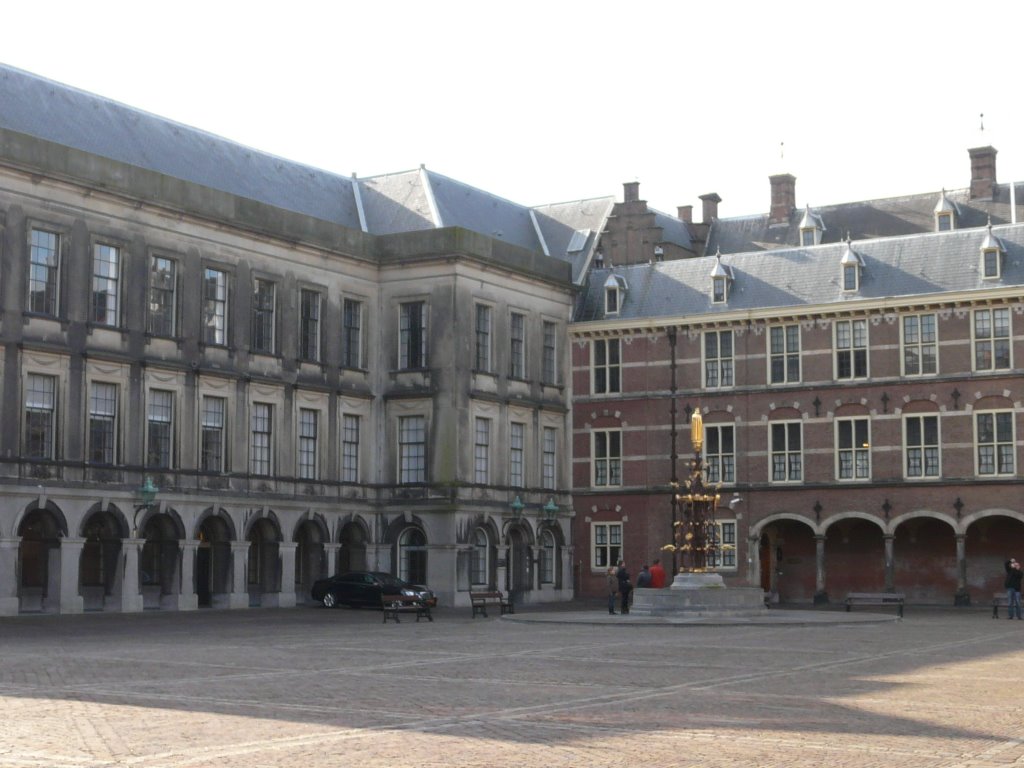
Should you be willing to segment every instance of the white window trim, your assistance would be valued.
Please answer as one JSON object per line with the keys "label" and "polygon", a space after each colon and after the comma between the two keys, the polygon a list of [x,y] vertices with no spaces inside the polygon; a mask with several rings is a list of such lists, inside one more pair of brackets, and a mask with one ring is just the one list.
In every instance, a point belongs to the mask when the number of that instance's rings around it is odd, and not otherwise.
{"label": "white window trim", "polygon": [[[900,357],[901,375],[914,378],[938,376],[940,369],[941,371],[938,314],[933,312],[924,312],[920,313],[908,313],[899,316],[900,350]],[[908,373],[906,369],[906,358],[905,351],[907,347],[905,336],[905,319],[909,317],[916,317],[918,321],[918,333],[920,339],[921,333],[921,325],[920,318],[930,315],[935,321],[935,372],[928,372]],[[919,348],[926,345],[921,340],[913,345]],[[918,359],[923,361],[923,355]],[[973,316],[972,318],[972,329],[973,327]]]}
{"label": "white window trim", "polygon": [[[983,280],[997,280],[1001,278],[1002,266],[1002,255],[999,248],[986,248],[981,251],[980,275]],[[986,274],[986,266],[987,256],[991,254],[994,255],[995,274]]]}
{"label": "white window trim", "polygon": [[[806,467],[804,447],[805,443],[803,432],[803,421],[799,419],[778,419],[768,421],[768,480],[770,485],[786,485],[803,484],[806,472]],[[773,427],[780,425],[786,427],[786,449],[783,453],[786,461],[786,479],[780,480],[774,480],[774,456],[776,452],[773,445],[772,438]],[[800,451],[795,451],[790,449],[788,437],[788,427],[793,424],[798,424],[800,432]],[[800,457],[800,477],[796,479],[789,479],[789,457],[798,453]]]}
{"label": "white window trim", "polygon": [[[622,559],[625,536],[625,522],[621,520],[611,521],[592,521],[590,533],[590,566],[592,572],[606,573],[608,568],[617,565],[617,560]],[[609,527],[608,544],[604,545],[608,552],[607,564],[597,564],[597,528],[601,526]],[[620,533],[618,545],[611,544],[611,526],[618,526]],[[614,545],[618,547],[618,553],[613,556],[612,551]]]}
{"label": "white window trim", "polygon": [[[710,565],[708,569],[717,572],[735,572],[739,570],[738,543],[738,537],[739,535],[737,521],[734,519],[716,519],[715,524],[718,540],[720,546],[731,546],[732,558],[732,565]],[[723,535],[722,530],[724,525],[732,524],[733,537],[734,541],[728,545],[723,544]],[[719,548],[717,552],[717,557],[722,558],[722,550]]]}
{"label": "white window trim", "polygon": [[[942,421],[940,414],[932,412],[903,414],[901,421],[902,435],[902,475],[906,480],[932,482],[941,480],[943,475],[942,470],[943,463],[942,448]],[[937,432],[937,450],[938,474],[934,475],[925,474],[926,463],[922,454],[922,475],[910,475],[908,471],[908,454],[911,447],[907,441],[907,422],[911,419],[923,419],[932,417],[936,418]],[[920,447],[923,451],[926,445],[912,447]]]}
{"label": "white window trim", "polygon": [[[837,417],[833,419],[834,442],[834,470],[836,482],[853,484],[870,482],[873,477],[873,469],[871,417],[860,415],[862,416]],[[859,448],[855,445],[851,447],[853,454],[853,476],[849,478],[840,478],[840,468],[839,423],[844,422],[851,422],[852,438],[856,438],[856,421],[866,421],[868,434],[867,459],[867,477],[856,477],[856,459],[858,450],[865,450],[863,446]]]}
{"label": "white window trim", "polygon": [[728,487],[735,484],[736,464],[736,424],[723,422],[721,423],[704,423],[705,438],[704,443],[704,461],[708,464],[712,455],[709,448],[708,431],[715,428],[719,433],[719,442],[720,448],[722,443],[721,436],[721,431],[727,429],[731,429],[733,433],[733,453],[728,453],[720,452],[714,456],[720,459],[725,456],[731,456],[733,467],[733,478],[726,480],[722,475],[720,463],[719,476],[719,480],[713,482]]}
{"label": "white window trim", "polygon": [[[871,371],[871,357],[870,324],[866,318],[852,318],[833,321],[832,355],[833,361],[833,381],[862,381],[870,379]],[[838,330],[841,323],[848,323],[850,327],[850,342],[851,346],[847,348],[851,356],[851,376],[840,378],[839,373],[838,355],[840,350],[838,346]],[[855,351],[862,348],[865,350],[865,374],[861,376],[856,375]],[[863,323],[865,331],[865,343],[862,347],[854,346],[854,323]]]}
{"label": "white window trim", "polygon": [[[974,458],[974,476],[982,479],[1015,477],[1017,473],[1018,461],[1017,434],[1017,417],[1016,410],[1012,408],[994,409],[977,410],[972,413],[972,435]],[[1011,417],[1011,428],[1013,432],[1010,443],[1013,447],[1014,466],[1012,472],[998,472],[998,456],[994,457],[997,471],[990,473],[982,474],[980,470],[978,428],[978,415],[992,415],[995,423],[995,415],[1009,413]],[[999,446],[998,440],[994,445]]]}
{"label": "white window trim", "polygon": [[[591,486],[595,488],[615,488],[622,487],[624,464],[623,456],[624,430],[619,428],[592,429],[590,443],[591,465]],[[610,455],[601,460],[607,462],[607,482],[599,485],[596,480],[597,476],[597,464],[599,460],[596,453],[597,436],[600,432],[610,436],[613,432],[619,434],[619,452],[618,459],[619,479],[618,483],[613,483],[611,467],[612,458]]]}
{"label": "white window trim", "polygon": [[[622,391],[622,375],[623,371],[622,358],[622,344],[620,338],[591,339],[590,393],[595,396],[619,396]],[[614,364],[609,363],[609,346],[613,342],[618,348],[618,363]],[[597,344],[604,344],[605,350],[605,363],[599,366],[597,362]],[[597,371],[602,368],[605,372],[605,387],[599,391],[597,384]],[[618,371],[618,386],[615,390],[610,388],[612,368]]]}
{"label": "white window trim", "polygon": [[[971,349],[970,349],[972,372],[989,373],[1003,372],[1012,370],[1014,364],[1013,355],[1014,340],[1013,313],[1008,306],[990,306],[972,310],[970,316]],[[982,311],[990,312],[990,318],[993,335],[987,338],[993,343],[992,366],[987,368],[977,368],[977,348],[978,338],[976,334],[976,315]],[[1009,361],[1006,367],[995,367],[996,357],[994,351],[995,338],[1003,338],[994,336],[995,324],[995,313],[998,309],[1006,311],[1009,323],[1007,339],[1009,348]]]}
{"label": "white window trim", "polygon": [[[802,352],[802,330],[799,323],[780,324],[770,325],[766,334],[766,380],[769,385],[794,384],[802,382],[803,367]],[[781,356],[783,360],[783,380],[776,382],[772,380],[772,362],[774,355],[771,348],[771,331],[776,328],[781,329],[783,333],[783,352]],[[789,380],[787,360],[791,354],[795,354],[800,369],[798,378],[794,380]],[[786,348],[788,337],[786,330],[791,327],[797,327],[797,349],[795,353],[788,352]]]}
{"label": "white window trim", "polygon": [[[474,332],[473,339],[473,367],[475,372],[492,374],[495,372],[494,359],[495,324],[495,308],[491,304],[477,300],[474,304],[473,328]],[[485,360],[479,360],[478,348],[480,335],[479,317],[480,309],[484,309],[487,319],[486,348],[484,352]],[[482,362],[483,366],[478,365]]]}
{"label": "white window trim", "polygon": [[[736,384],[736,340],[734,332],[731,328],[711,331],[703,331],[700,336],[701,350],[701,366],[702,388],[707,390],[724,391],[735,389]],[[708,333],[716,333],[718,353],[717,359],[719,384],[715,385],[709,385],[707,379],[707,365],[708,361],[706,357],[707,345],[707,337]],[[721,337],[722,333],[729,333],[731,340],[732,355],[727,359],[731,362],[731,373],[732,381],[729,385],[722,383],[722,376]]]}

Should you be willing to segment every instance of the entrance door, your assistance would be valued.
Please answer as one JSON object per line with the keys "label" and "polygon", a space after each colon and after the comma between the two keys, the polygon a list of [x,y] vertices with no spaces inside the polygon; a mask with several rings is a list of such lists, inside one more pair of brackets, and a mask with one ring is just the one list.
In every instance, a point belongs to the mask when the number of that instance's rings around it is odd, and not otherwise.
{"label": "entrance door", "polygon": [[195,577],[197,599],[199,607],[210,607],[212,602],[211,579],[211,546],[205,542],[198,547],[196,554]]}
{"label": "entrance door", "polygon": [[532,586],[530,549],[527,539],[521,530],[514,529],[509,532],[511,565],[510,572],[510,589],[516,596],[530,590]]}

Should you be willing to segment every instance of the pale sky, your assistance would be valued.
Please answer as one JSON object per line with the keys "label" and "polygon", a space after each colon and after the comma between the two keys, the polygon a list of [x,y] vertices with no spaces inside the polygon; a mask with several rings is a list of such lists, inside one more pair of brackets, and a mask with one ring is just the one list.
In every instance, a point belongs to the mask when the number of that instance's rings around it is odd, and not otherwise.
{"label": "pale sky", "polygon": [[1024,112],[1017,50],[1024,11],[1021,2],[864,1],[856,3],[708,0],[697,2],[537,0],[288,2],[139,2],[36,0],[5,5],[0,61],[281,156],[340,173],[365,176],[426,167],[519,203],[532,205],[606,195],[621,199],[623,181],[640,181],[640,196],[667,213],[689,203],[700,220],[700,193],[717,192],[723,199],[720,216],[766,213],[769,199],[768,175],[785,171],[797,176],[797,204],[823,205],[969,185],[968,147],[996,146],[999,182],[1024,179]]}

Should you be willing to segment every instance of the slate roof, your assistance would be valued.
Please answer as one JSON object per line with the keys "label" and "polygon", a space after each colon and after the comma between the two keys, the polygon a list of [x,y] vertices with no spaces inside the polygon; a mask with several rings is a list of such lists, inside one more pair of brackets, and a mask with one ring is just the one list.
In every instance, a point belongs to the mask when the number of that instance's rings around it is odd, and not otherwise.
{"label": "slate roof", "polygon": [[777,308],[780,314],[798,313],[811,306],[847,304],[854,301],[891,298],[900,301],[959,291],[981,291],[996,288],[1021,287],[1024,299],[1024,225],[993,226],[993,232],[1005,250],[1001,279],[981,278],[981,249],[988,235],[987,227],[851,242],[850,247],[863,263],[860,290],[851,293],[842,291],[840,263],[847,250],[847,242],[725,255],[721,264],[731,270],[733,279],[726,303],[712,304],[712,274],[717,259],[713,256],[593,270],[577,302],[575,322],[605,320],[603,288],[610,272],[624,277],[630,289],[621,298],[617,322],[661,318],[705,318],[720,314]]}

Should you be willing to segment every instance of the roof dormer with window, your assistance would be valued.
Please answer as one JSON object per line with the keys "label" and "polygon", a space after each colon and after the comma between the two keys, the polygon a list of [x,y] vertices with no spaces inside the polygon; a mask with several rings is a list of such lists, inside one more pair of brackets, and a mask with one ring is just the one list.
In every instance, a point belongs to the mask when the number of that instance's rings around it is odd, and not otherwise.
{"label": "roof dormer with window", "polygon": [[733,274],[731,268],[722,264],[721,259],[721,252],[716,253],[716,261],[710,275],[712,282],[712,303],[715,304],[727,303],[729,294],[730,286],[733,281]]}
{"label": "roof dormer with window", "polygon": [[983,279],[1001,279],[1001,269],[1005,249],[1000,239],[992,234],[991,220],[988,227],[980,249],[981,267],[981,274]]}
{"label": "roof dormer with window", "polygon": [[799,225],[800,237],[800,246],[807,246],[817,245],[821,243],[822,235],[825,230],[822,218],[817,214],[811,211],[808,205]]}
{"label": "roof dormer with window", "polygon": [[846,248],[843,256],[840,261],[842,286],[843,291],[847,293],[852,293],[860,290],[863,266],[863,261],[860,256],[852,248],[850,239],[848,234],[846,242]]}
{"label": "roof dormer with window", "polygon": [[949,231],[956,229],[957,221],[959,210],[955,203],[948,198],[944,189],[940,193],[940,198],[934,210],[936,232]]}
{"label": "roof dormer with window", "polygon": [[605,315],[619,315],[628,287],[625,278],[614,274],[610,274],[604,284],[605,308]]}

